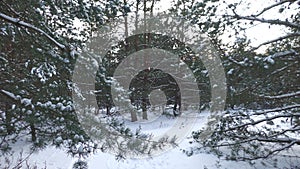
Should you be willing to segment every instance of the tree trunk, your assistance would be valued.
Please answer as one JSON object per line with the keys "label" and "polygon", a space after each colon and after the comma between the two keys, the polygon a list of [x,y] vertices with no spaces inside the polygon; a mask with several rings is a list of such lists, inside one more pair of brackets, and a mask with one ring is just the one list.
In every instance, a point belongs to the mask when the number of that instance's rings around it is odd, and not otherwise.
{"label": "tree trunk", "polygon": [[142,117],[144,120],[148,120],[147,113],[147,107],[146,100],[147,99],[143,98],[142,103],[142,110],[143,112]]}
{"label": "tree trunk", "polygon": [[[125,33],[125,38],[129,37],[128,36],[128,20],[126,15],[124,13],[124,19]],[[127,0],[122,1],[124,2],[124,5],[127,5]]]}
{"label": "tree trunk", "polygon": [[30,129],[31,131],[30,132],[32,141],[35,142],[37,140],[36,131],[35,127],[33,123],[30,123]]}
{"label": "tree trunk", "polygon": [[7,134],[9,135],[13,133],[13,127],[11,122],[12,118],[11,114],[8,112],[6,111],[9,110],[10,106],[7,102],[5,105],[6,105],[6,108],[4,112],[5,114],[5,125],[7,130]]}
{"label": "tree trunk", "polygon": [[131,111],[131,121],[133,122],[137,121],[137,115],[135,111]]}

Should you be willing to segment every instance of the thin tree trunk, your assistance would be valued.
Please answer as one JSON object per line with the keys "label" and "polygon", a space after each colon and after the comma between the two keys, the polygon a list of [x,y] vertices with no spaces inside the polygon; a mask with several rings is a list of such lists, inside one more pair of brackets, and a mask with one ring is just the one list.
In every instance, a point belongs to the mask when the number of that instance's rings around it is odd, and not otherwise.
{"label": "thin tree trunk", "polygon": [[[140,0],[137,0],[136,5],[135,18],[136,16],[135,21],[135,33],[137,33],[138,29],[138,16],[139,6]],[[137,121],[137,115],[135,111],[131,110],[131,121],[133,122]],[[135,36],[134,43],[135,51],[138,51],[138,38],[139,37]],[[136,61],[135,59],[135,66],[138,62],[137,59]]]}
{"label": "thin tree trunk", "polygon": [[147,108],[146,99],[147,98],[143,97],[142,102],[142,110],[143,112],[142,117],[144,120],[148,120],[147,113]]}
{"label": "thin tree trunk", "polygon": [[[129,37],[128,36],[128,21],[127,16],[124,12],[124,19],[125,33],[125,38]],[[125,6],[127,5],[127,0],[125,0],[123,1]]]}
{"label": "thin tree trunk", "polygon": [[33,123],[30,123],[30,129],[31,131],[30,132],[32,141],[35,142],[37,139],[36,133],[36,129]]}
{"label": "thin tree trunk", "polygon": [[[9,135],[13,133],[13,126],[11,124],[12,117],[10,113],[6,111],[4,112],[5,114],[5,125],[7,130],[7,134]],[[6,103],[6,110],[9,110],[9,105],[10,104]]]}

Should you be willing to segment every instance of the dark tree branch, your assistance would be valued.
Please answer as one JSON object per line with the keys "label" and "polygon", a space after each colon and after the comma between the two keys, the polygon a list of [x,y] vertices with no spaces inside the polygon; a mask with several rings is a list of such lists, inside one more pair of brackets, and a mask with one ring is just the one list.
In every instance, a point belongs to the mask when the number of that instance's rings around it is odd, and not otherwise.
{"label": "dark tree branch", "polygon": [[254,17],[257,17],[264,13],[265,12],[277,6],[281,5],[285,3],[290,2],[290,0],[283,0],[275,4],[269,6],[263,9],[262,11],[255,15],[251,15]]}
{"label": "dark tree branch", "polygon": [[1,2],[12,12],[18,17],[22,17],[20,13],[16,12],[13,8],[4,1]]}
{"label": "dark tree branch", "polygon": [[232,11],[234,15],[227,15],[227,17],[236,18],[238,20],[240,19],[252,21],[257,21],[262,23],[266,23],[278,25],[282,25],[293,28],[298,29],[300,29],[300,24],[290,22],[286,21],[284,21],[277,19],[270,19],[258,18],[255,16],[244,16],[240,15],[235,11],[236,9],[236,7],[234,7],[233,6]]}
{"label": "dark tree branch", "polygon": [[284,150],[286,150],[292,147],[293,145],[298,144],[300,143],[299,139],[298,141],[293,141],[288,144],[276,149],[269,152],[265,155],[263,156],[259,156],[251,158],[249,157],[239,157],[240,160],[255,160],[262,159],[266,159],[273,155],[278,153]]}
{"label": "dark tree branch", "polygon": [[293,63],[283,67],[274,71],[268,75],[267,74],[267,78],[269,78],[271,76],[281,72],[292,66],[295,66],[293,65],[298,64],[298,61],[297,61]]}
{"label": "dark tree branch", "polygon": [[[254,51],[263,46],[266,45],[279,41],[289,38],[293,37],[300,36],[300,32],[296,32],[294,33],[288,34],[284,36],[268,41],[261,44],[251,49],[250,51]],[[298,25],[299,27],[300,30],[300,25]]]}
{"label": "dark tree branch", "polygon": [[293,22],[284,21],[277,19],[270,19],[258,18],[251,16],[243,16],[239,15],[236,13],[235,12],[235,16],[231,16],[234,18],[248,20],[253,21],[257,21],[262,23],[266,23],[278,25],[282,25],[293,28],[298,29],[300,29],[300,24],[292,23]]}
{"label": "dark tree branch", "polygon": [[[224,147],[233,146],[239,144],[248,143],[252,141],[256,141],[272,143],[285,143],[289,144],[291,143],[300,145],[300,141],[299,139],[289,138],[272,138],[272,136],[268,137],[269,138],[265,137],[254,136],[250,138],[248,137],[242,136],[236,133],[234,135],[230,135],[230,137],[232,137],[240,139],[240,140],[236,142],[232,142],[222,143],[217,145],[211,146],[214,148],[220,147]],[[296,131],[300,131],[298,127]],[[295,131],[296,130],[289,130],[291,131]]]}

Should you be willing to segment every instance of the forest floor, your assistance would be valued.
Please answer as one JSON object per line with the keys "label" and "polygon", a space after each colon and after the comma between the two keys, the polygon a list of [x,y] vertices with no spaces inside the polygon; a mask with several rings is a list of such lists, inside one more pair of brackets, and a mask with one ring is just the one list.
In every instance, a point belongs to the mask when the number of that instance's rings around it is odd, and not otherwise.
{"label": "forest floor", "polygon": [[[191,156],[187,156],[182,150],[188,150],[193,146],[197,146],[190,143],[191,139],[188,134],[187,134],[178,145],[179,146],[149,158],[131,158],[123,160],[116,160],[115,155],[100,152],[93,154],[84,160],[87,161],[89,169],[169,169],[173,168],[180,169],[215,169],[219,168],[224,169],[226,168],[231,169],[273,168],[272,161],[264,160],[263,161],[267,166],[261,164],[261,161],[257,161],[255,165],[251,165],[247,162],[243,162],[227,161],[223,159],[220,159],[216,156],[212,154],[204,152],[195,154]],[[72,169],[73,164],[77,159],[66,154],[66,151],[50,146],[38,152],[32,153],[26,162],[32,166],[37,166],[38,169]],[[154,135],[166,132],[175,122],[177,118],[171,117],[161,116],[155,119],[150,116],[153,120],[149,122],[142,122],[130,123],[129,120],[126,124],[132,129],[136,128],[141,126],[144,132],[153,134]],[[7,156],[8,160],[15,164],[16,164],[21,151],[24,158],[29,153],[29,143],[24,139],[17,142],[13,148],[14,154],[11,156]],[[210,114],[207,112],[203,112],[197,119],[191,129],[191,131],[204,127],[206,121],[206,117]],[[281,158],[278,162],[277,168],[287,168],[295,162],[291,159]],[[0,163],[4,164],[5,158],[4,156],[0,158]],[[297,161],[298,165],[299,161]]]}

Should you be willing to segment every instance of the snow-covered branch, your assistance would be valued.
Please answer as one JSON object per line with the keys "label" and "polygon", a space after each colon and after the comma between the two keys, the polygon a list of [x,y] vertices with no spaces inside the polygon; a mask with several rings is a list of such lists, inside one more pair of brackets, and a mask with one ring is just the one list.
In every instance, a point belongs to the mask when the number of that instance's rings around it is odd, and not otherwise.
{"label": "snow-covered branch", "polygon": [[290,50],[286,51],[278,52],[272,55],[268,56],[269,57],[273,58],[271,59],[275,58],[287,56],[292,55],[299,55],[299,53],[298,53],[294,50]]}
{"label": "snow-covered branch", "polygon": [[293,104],[295,105],[290,105],[283,107],[276,108],[272,109],[261,110],[256,112],[257,113],[250,114],[253,115],[258,115],[274,112],[276,112],[288,110],[296,108],[300,108],[300,104]]}
{"label": "snow-covered branch", "polygon": [[289,143],[300,144],[300,140],[299,139],[291,138],[276,138],[268,137],[254,136],[251,138],[250,138],[243,136],[239,135],[235,135],[235,137],[236,137],[243,140],[247,140],[247,142],[251,141],[255,141],[270,142],[286,143]]}
{"label": "snow-covered branch", "polygon": [[239,66],[243,67],[246,65],[243,63],[246,63],[242,61],[238,61],[234,59],[231,57],[229,57],[228,60],[232,62],[233,63],[234,63]]}
{"label": "snow-covered branch", "polygon": [[[289,138],[277,138],[269,137],[268,135],[268,138],[259,136],[254,136],[250,138],[249,137],[240,135],[236,133],[233,133],[232,137],[239,138],[239,141],[237,142],[226,142],[213,146],[214,147],[222,147],[233,146],[239,144],[248,143],[252,141],[270,142],[271,143],[287,143],[300,144],[300,140],[299,139]],[[298,130],[292,130],[294,131],[298,131],[299,129],[298,127]]]}
{"label": "snow-covered branch", "polygon": [[275,140],[277,139],[272,140],[265,138],[257,138],[256,141],[265,142],[271,142],[275,143],[273,142],[282,143],[289,143],[284,145],[279,147],[280,148],[275,148],[275,149],[268,152],[264,155],[253,157],[238,157],[239,160],[250,160],[265,159],[273,155],[288,149],[292,147],[292,146],[296,144],[300,144],[300,140],[291,140],[281,139]]}
{"label": "snow-covered branch", "polygon": [[300,113],[288,113],[284,114],[281,114],[270,117],[255,121],[248,123],[243,124],[233,127],[229,128],[226,130],[224,131],[230,131],[235,130],[241,128],[243,128],[247,126],[253,126],[266,121],[270,121],[275,119],[289,117],[300,117]]}
{"label": "snow-covered branch", "polygon": [[62,44],[57,41],[48,34],[42,30],[36,27],[35,26],[20,20],[21,19],[11,17],[2,13],[0,13],[0,18],[6,21],[14,24],[18,26],[24,27],[35,31],[43,35],[49,39],[51,41],[57,46],[61,49],[65,49],[66,48],[65,45]]}
{"label": "snow-covered branch", "polygon": [[12,93],[5,90],[0,90],[2,93],[14,100],[18,100],[21,98],[19,98]]}
{"label": "snow-covered branch", "polygon": [[281,99],[290,97],[299,96],[300,96],[300,91],[296,91],[298,92],[284,94],[280,95],[271,96],[259,95],[259,97],[267,98],[268,99]]}
{"label": "snow-covered branch", "polygon": [[292,23],[293,22],[284,21],[277,19],[269,19],[259,18],[252,16],[242,16],[235,13],[235,15],[230,17],[247,20],[252,21],[257,21],[263,23],[267,23],[277,25],[282,25],[293,28],[300,29],[300,24]]}
{"label": "snow-covered branch", "polygon": [[0,90],[0,92],[1,92],[12,99],[17,101],[20,100],[21,104],[26,105],[24,106],[32,105],[32,100],[27,98],[22,98],[21,96],[17,95],[14,94],[8,91],[4,90]]}

